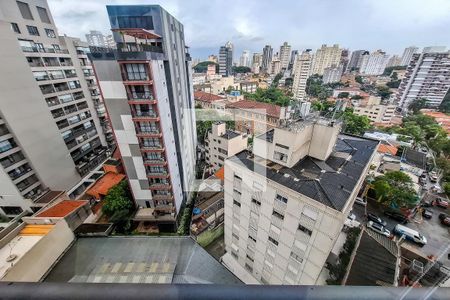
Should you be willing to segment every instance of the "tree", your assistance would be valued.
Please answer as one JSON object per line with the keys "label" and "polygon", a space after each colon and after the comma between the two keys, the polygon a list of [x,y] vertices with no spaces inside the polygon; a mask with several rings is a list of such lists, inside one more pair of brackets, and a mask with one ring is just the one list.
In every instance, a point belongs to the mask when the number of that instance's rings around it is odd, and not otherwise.
{"label": "tree", "polygon": [[389,87],[382,85],[380,85],[376,87],[377,92],[378,96],[379,96],[383,99],[388,99],[392,93],[389,88]]}
{"label": "tree", "polygon": [[392,80],[389,82],[385,84],[390,88],[398,88],[401,82],[401,80]]}
{"label": "tree", "polygon": [[446,182],[442,184],[442,186],[446,195],[449,196],[450,196],[450,182]]}
{"label": "tree", "polygon": [[361,76],[357,75],[356,77],[355,75],[355,81],[360,84],[361,84],[365,83],[363,82],[363,78]]}
{"label": "tree", "polygon": [[291,95],[287,92],[275,87],[272,87],[272,86],[267,89],[265,89],[257,88],[256,92],[251,94],[246,93],[245,96],[246,98],[254,100],[260,102],[270,103],[275,104],[281,106],[288,106],[290,103],[291,99]]}
{"label": "tree", "polygon": [[341,92],[338,94],[338,98],[348,98],[349,96],[349,92]]}
{"label": "tree", "polygon": [[359,100],[365,98],[363,96],[359,95],[355,95],[350,98],[353,100]]}
{"label": "tree", "polygon": [[393,70],[406,70],[406,67],[408,66],[391,66],[393,67],[389,67],[385,68],[384,72],[383,73],[384,76],[387,76],[391,74]]}
{"label": "tree", "polygon": [[422,109],[427,107],[427,104],[428,100],[424,98],[417,98],[409,104],[408,109],[412,111],[413,111],[414,114],[416,114]]}
{"label": "tree", "polygon": [[344,113],[343,116],[343,131],[350,134],[357,135],[362,135],[371,127],[370,122],[370,121],[367,116],[360,116],[355,114],[350,110],[347,109]]}
{"label": "tree", "polygon": [[193,68],[196,73],[206,73],[209,64],[210,66],[211,64],[216,66],[216,73],[220,72],[219,71],[219,66],[217,63],[209,61],[203,61],[194,66]]}
{"label": "tree", "polygon": [[400,171],[390,171],[383,175],[376,177],[372,185],[374,191],[378,201],[383,204],[390,207],[397,208],[411,208],[417,203],[418,199],[417,195],[413,187],[413,182],[411,178],[405,173]]}
{"label": "tree", "polygon": [[449,90],[445,96],[439,107],[439,110],[442,112],[446,113],[450,113],[450,88]]}
{"label": "tree", "polygon": [[233,73],[249,73],[251,72],[251,68],[244,66],[233,66],[232,69]]}
{"label": "tree", "polygon": [[108,216],[110,221],[114,222],[114,223],[122,221],[127,218],[131,211],[133,206],[128,188],[128,185],[126,181],[123,181],[118,184],[110,189],[107,194],[104,200],[104,204],[102,207],[102,211]]}
{"label": "tree", "polygon": [[272,89],[273,88],[277,88],[279,84],[280,79],[282,78],[282,73],[277,73],[279,74],[276,74],[271,84]]}

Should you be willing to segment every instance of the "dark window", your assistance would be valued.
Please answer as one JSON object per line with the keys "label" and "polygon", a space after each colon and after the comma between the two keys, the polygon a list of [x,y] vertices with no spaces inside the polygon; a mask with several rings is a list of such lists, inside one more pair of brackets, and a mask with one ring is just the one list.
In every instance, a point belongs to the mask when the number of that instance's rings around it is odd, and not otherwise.
{"label": "dark window", "polygon": [[254,259],[250,256],[248,254],[246,255],[247,259],[248,259],[252,262],[254,262]]}
{"label": "dark window", "polygon": [[233,204],[239,207],[241,207],[241,205],[238,201],[234,200],[233,199]]}
{"label": "dark window", "polygon": [[257,204],[255,205],[261,206],[261,202],[253,198],[252,198],[251,202]]}
{"label": "dark window", "polygon": [[237,234],[233,233],[232,232],[232,236],[236,239],[239,240],[239,236]]}
{"label": "dark window", "polygon": [[16,1],[19,9],[23,18],[25,19],[34,20],[33,16],[32,15],[31,11],[28,4],[20,1]]}
{"label": "dark window", "polygon": [[234,175],[234,179],[238,180],[242,180],[242,178],[236,175]]}
{"label": "dark window", "polygon": [[37,10],[39,15],[42,22],[46,23],[51,24],[51,22],[46,9],[41,7],[37,6]]}
{"label": "dark window", "polygon": [[278,246],[279,242],[278,244],[278,241],[277,241],[271,237],[269,236],[268,240],[274,244]]}
{"label": "dark window", "polygon": [[273,211],[273,215],[281,219],[282,220],[284,220],[284,215],[281,214],[274,210]]}
{"label": "dark window", "polygon": [[281,148],[286,149],[287,149],[288,151],[289,147],[281,144],[276,143],[275,145]]}
{"label": "dark window", "polygon": [[309,229],[305,227],[300,224],[299,223],[298,229],[303,232],[310,236],[312,235],[312,231]]}
{"label": "dark window", "polygon": [[287,203],[288,201],[288,199],[284,197],[277,194],[276,196],[276,200],[280,201],[284,203]]}
{"label": "dark window", "polygon": [[39,32],[37,27],[35,26],[31,26],[27,25],[27,29],[29,34],[32,35],[39,36]]}
{"label": "dark window", "polygon": [[253,272],[253,268],[249,265],[248,265],[246,262],[245,267],[249,272]]}
{"label": "dark window", "polygon": [[15,33],[19,33],[19,34],[21,33],[19,27],[17,23],[11,23],[11,26],[13,30]]}
{"label": "dark window", "polygon": [[119,28],[139,28],[152,30],[154,29],[152,17],[150,16],[118,16],[117,19]]}
{"label": "dark window", "polygon": [[300,256],[293,252],[291,252],[290,256],[296,260],[301,263],[303,262],[303,258],[300,257]]}
{"label": "dark window", "polygon": [[56,34],[55,34],[54,30],[45,28],[45,30],[47,37],[54,38],[56,38]]}
{"label": "dark window", "polygon": [[22,208],[17,206],[2,206],[1,208],[4,212],[5,214],[10,215],[17,215],[23,212]]}
{"label": "dark window", "polygon": [[249,239],[253,240],[256,244],[256,239],[249,235]]}

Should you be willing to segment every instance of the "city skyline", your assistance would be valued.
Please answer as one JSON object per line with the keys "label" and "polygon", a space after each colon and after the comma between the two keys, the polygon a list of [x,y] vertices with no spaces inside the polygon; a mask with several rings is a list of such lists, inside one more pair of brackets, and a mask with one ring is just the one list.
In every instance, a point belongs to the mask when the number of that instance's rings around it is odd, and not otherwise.
{"label": "city skyline", "polygon": [[[187,45],[191,47],[192,57],[205,59],[210,54],[217,54],[220,46],[229,40],[235,45],[234,61],[238,59],[243,50],[247,48],[251,52],[261,52],[264,45],[269,44],[276,49],[285,41],[292,45],[292,49],[302,50],[308,48],[318,49],[322,44],[338,44],[342,47],[354,50],[363,49],[373,51],[381,48],[390,55],[397,54],[401,55],[404,48],[413,45],[420,47],[436,45],[448,45],[445,29],[450,26],[450,2],[439,0],[429,1],[425,7],[422,1],[397,1],[393,3],[385,1],[348,1],[336,3],[325,1],[319,5],[311,1],[289,2],[289,10],[284,6],[274,6],[268,1],[247,1],[245,7],[236,2],[232,3],[226,2],[195,1],[195,6],[188,2],[174,1],[153,1],[162,5],[173,15],[182,21],[185,25]],[[106,34],[110,34],[105,4],[117,4],[121,1],[99,1],[49,0],[49,5],[53,12],[59,31],[68,35],[82,37],[91,30],[98,30]],[[132,0],[126,4],[142,4],[142,0]],[[198,19],[198,11],[203,11],[203,17]],[[283,36],[276,33],[281,31],[286,32]],[[76,6],[77,12],[70,8]],[[214,26],[205,26],[205,24],[214,24]]]}

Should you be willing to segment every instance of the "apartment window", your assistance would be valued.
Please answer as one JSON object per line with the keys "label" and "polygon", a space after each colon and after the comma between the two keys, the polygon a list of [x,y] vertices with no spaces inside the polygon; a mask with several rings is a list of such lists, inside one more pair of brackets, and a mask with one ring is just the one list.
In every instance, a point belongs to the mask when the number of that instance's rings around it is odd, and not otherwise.
{"label": "apartment window", "polygon": [[249,265],[248,265],[246,262],[245,267],[249,272],[253,272],[253,268]]}
{"label": "apartment window", "polygon": [[237,234],[233,233],[232,232],[232,236],[237,240],[239,240],[239,236]]}
{"label": "apartment window", "polygon": [[261,202],[253,198],[252,198],[251,202],[259,206],[261,206]]}
{"label": "apartment window", "polygon": [[269,241],[277,246],[278,246],[279,242],[271,237],[269,235],[268,239]]}
{"label": "apartment window", "polygon": [[287,161],[288,156],[286,154],[276,151],[274,151],[274,159],[277,160],[284,162],[288,162]]}
{"label": "apartment window", "polygon": [[45,28],[45,30],[47,37],[54,38],[56,38],[56,34],[55,34],[54,30]]}
{"label": "apartment window", "polygon": [[254,262],[254,260],[251,256],[247,254],[246,256],[247,258],[248,259],[252,262]]}
{"label": "apartment window", "polygon": [[312,230],[309,229],[300,224],[299,223],[298,230],[299,230],[310,236],[312,235]]}
{"label": "apartment window", "polygon": [[277,200],[286,204],[287,204],[288,200],[287,198],[282,196],[278,194],[276,196],[276,200]]}
{"label": "apartment window", "polygon": [[80,119],[78,115],[74,116],[73,116],[67,119],[67,121],[68,121],[70,125],[74,124],[80,121]]}
{"label": "apartment window", "polygon": [[34,20],[33,16],[32,15],[31,11],[28,4],[20,1],[16,1],[19,9],[23,18],[25,19]]}
{"label": "apartment window", "polygon": [[282,220],[284,220],[284,215],[283,215],[278,212],[274,210],[273,211],[272,215],[277,217]]}
{"label": "apartment window", "polygon": [[2,206],[1,208],[4,212],[5,214],[10,215],[18,215],[22,213],[23,211],[23,209],[21,207],[17,206]]}
{"label": "apartment window", "polygon": [[233,199],[233,204],[239,207],[241,207],[241,205],[238,201],[234,200]]}
{"label": "apartment window", "polygon": [[19,27],[17,23],[11,23],[11,27],[14,32],[19,34],[21,33]]}
{"label": "apartment window", "polygon": [[37,27],[35,26],[31,26],[27,25],[26,27],[27,27],[28,32],[30,35],[39,36],[39,32]]}
{"label": "apartment window", "polygon": [[148,79],[146,70],[145,69],[145,65],[143,64],[126,64],[127,79],[130,80],[146,80]]}
{"label": "apartment window", "polygon": [[249,240],[250,239],[254,242],[256,243],[256,239],[253,237],[249,235],[248,238],[249,236]]}
{"label": "apartment window", "polygon": [[0,153],[6,152],[7,151],[13,148],[13,146],[9,140],[5,140],[5,141],[0,142]]}
{"label": "apartment window", "polygon": [[290,147],[277,143],[275,145],[281,148],[288,150],[289,148]]}
{"label": "apartment window", "polygon": [[42,22],[45,23],[51,24],[51,22],[48,14],[46,9],[42,7],[37,6],[37,10],[39,15]]}
{"label": "apartment window", "polygon": [[237,253],[236,253],[233,251],[231,251],[232,256],[236,259],[238,259],[238,257]]}
{"label": "apartment window", "polygon": [[153,20],[151,16],[118,16],[117,19],[117,23],[118,21],[119,28],[139,28],[152,30],[154,29]]}
{"label": "apartment window", "polygon": [[236,180],[240,180],[241,182],[242,178],[236,175],[234,175],[234,179]]}
{"label": "apartment window", "polygon": [[297,261],[301,263],[303,262],[303,258],[296,254],[297,253],[291,252],[290,256]]}

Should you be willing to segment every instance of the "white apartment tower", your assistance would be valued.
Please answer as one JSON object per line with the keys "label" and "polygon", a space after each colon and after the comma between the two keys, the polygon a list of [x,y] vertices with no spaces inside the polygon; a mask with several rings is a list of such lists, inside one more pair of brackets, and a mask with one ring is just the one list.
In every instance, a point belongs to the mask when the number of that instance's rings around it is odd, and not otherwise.
{"label": "white apartment tower", "polygon": [[341,58],[342,49],[336,44],[329,47],[325,44],[319,49],[318,48],[314,56],[313,65],[311,74],[316,74],[323,75],[325,68],[335,65],[335,66],[339,65]]}
{"label": "white apartment tower", "polygon": [[301,101],[306,100],[306,84],[309,77],[311,71],[312,61],[312,57],[311,50],[307,50],[297,55],[297,56],[294,62],[293,72],[294,74],[294,78],[293,82],[292,91],[296,100]]}
{"label": "white apartment tower", "polygon": [[273,49],[270,45],[266,45],[263,49],[262,60],[261,68],[263,72],[268,73],[269,73],[271,66],[272,59],[273,53]]}
{"label": "white apartment tower", "polygon": [[325,68],[323,76],[323,83],[326,84],[330,83],[339,82],[340,80],[344,69],[342,64],[341,64],[337,66],[333,66]]}
{"label": "white apartment tower", "polygon": [[382,75],[387,65],[389,60],[389,56],[384,52],[380,50],[378,50],[372,53],[366,52],[362,55],[361,65],[359,70],[360,74],[365,75]]}
{"label": "white apartment tower", "polygon": [[404,49],[404,51],[401,58],[401,63],[400,61],[401,66],[407,66],[409,63],[413,55],[414,54],[418,52],[419,48],[415,46],[411,46],[409,47]]}
{"label": "white apartment tower", "polygon": [[437,107],[442,103],[443,99],[450,87],[450,74],[449,70],[450,66],[450,52],[436,52],[430,53],[413,54],[412,58],[407,68],[407,71],[399,87],[396,99],[399,106],[403,109],[408,109],[409,104],[413,101],[419,98],[424,98],[429,101],[426,103],[431,107]]}
{"label": "white apartment tower", "polygon": [[91,30],[88,34],[85,35],[87,42],[90,45],[88,46],[101,47],[107,47],[107,45],[105,37],[100,31],[95,31]]}
{"label": "white apartment tower", "polygon": [[281,65],[281,69],[283,70],[287,70],[289,64],[291,52],[291,45],[290,45],[286,42],[284,42],[280,47],[279,57]]}
{"label": "white apartment tower", "polygon": [[250,51],[248,50],[244,50],[241,55],[239,65],[241,66],[250,67]]}
{"label": "white apartment tower", "polygon": [[245,277],[264,284],[309,285],[318,284],[318,280],[328,257],[338,238],[367,172],[378,145],[378,141],[339,134],[340,125],[331,121],[318,120],[295,123],[285,128],[276,128],[254,138],[253,152],[243,151],[225,161],[225,246],[227,252],[221,260],[232,269],[247,273]]}

